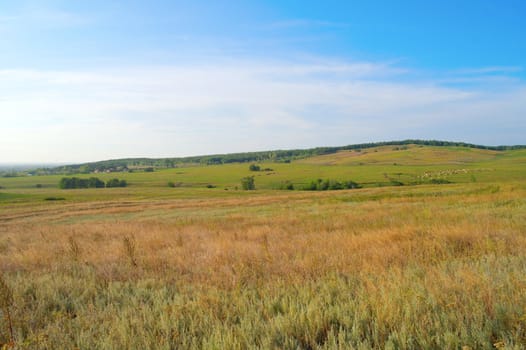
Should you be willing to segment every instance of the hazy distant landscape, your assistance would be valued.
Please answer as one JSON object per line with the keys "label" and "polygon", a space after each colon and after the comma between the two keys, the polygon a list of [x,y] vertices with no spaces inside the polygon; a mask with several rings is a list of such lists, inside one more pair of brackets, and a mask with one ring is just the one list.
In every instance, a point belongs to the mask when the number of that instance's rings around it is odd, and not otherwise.
{"label": "hazy distant landscape", "polygon": [[0,163],[0,172],[24,171],[42,168],[53,168],[58,166],[62,164],[51,163],[49,164],[37,163],[29,163],[25,164],[17,163]]}

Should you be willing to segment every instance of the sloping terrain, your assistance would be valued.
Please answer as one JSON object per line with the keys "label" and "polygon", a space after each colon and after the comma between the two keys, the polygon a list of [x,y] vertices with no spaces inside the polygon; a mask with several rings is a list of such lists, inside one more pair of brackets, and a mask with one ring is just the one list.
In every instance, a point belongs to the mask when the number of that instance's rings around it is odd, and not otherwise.
{"label": "sloping terrain", "polygon": [[181,166],[174,168],[158,168],[151,172],[139,171],[78,174],[72,175],[81,178],[96,177],[106,181],[116,178],[125,180],[128,184],[128,188],[64,190],[57,188],[63,175],[22,176],[0,178],[0,203],[15,203],[42,202],[47,198],[58,198],[69,201],[120,200],[126,201],[134,199],[201,198],[222,197],[236,195],[251,195],[241,189],[241,179],[248,176],[254,176],[256,189],[266,191],[281,189],[303,190],[311,183],[319,179],[343,182],[352,180],[362,187],[373,187],[399,185],[410,185],[484,182],[485,183],[501,183],[523,179],[526,172],[526,149],[491,150],[451,146],[404,145],[386,145],[376,148],[340,151],[336,153],[296,160],[289,163],[279,162],[259,162],[260,171],[250,171],[250,163],[234,163],[217,165]]}
{"label": "sloping terrain", "polygon": [[461,147],[424,146],[411,144],[412,145],[394,146],[384,146],[366,149],[350,150],[343,150],[336,153],[306,158],[296,161],[300,163],[323,165],[356,165],[373,164],[390,165],[394,164],[399,165],[454,165],[494,160],[503,155],[508,151],[500,151]]}

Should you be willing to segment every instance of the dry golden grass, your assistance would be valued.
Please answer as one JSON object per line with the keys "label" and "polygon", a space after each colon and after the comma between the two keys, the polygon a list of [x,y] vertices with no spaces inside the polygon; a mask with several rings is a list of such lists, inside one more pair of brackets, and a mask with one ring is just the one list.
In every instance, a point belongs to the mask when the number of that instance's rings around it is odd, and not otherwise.
{"label": "dry golden grass", "polygon": [[[5,211],[0,226],[0,267],[15,290],[15,332],[19,346],[33,348],[286,348],[290,349],[339,348],[491,348],[500,342],[509,348],[523,349],[526,339],[526,191],[523,183],[491,187],[473,184],[463,192],[445,186],[414,189],[375,189],[329,193],[301,193],[268,195],[246,198],[57,205],[32,214],[17,208],[16,215]],[[9,341],[5,329],[0,330],[0,343]]]}
{"label": "dry golden grass", "polygon": [[461,164],[493,160],[499,155],[499,151],[466,148],[460,147],[442,147],[432,146],[424,147],[416,145],[407,145],[405,146],[384,146],[365,149],[359,151],[353,150],[346,150],[331,154],[307,158],[299,161],[299,163],[323,165],[344,165],[364,163],[371,164],[391,164],[396,161],[398,164],[413,165],[452,164]]}

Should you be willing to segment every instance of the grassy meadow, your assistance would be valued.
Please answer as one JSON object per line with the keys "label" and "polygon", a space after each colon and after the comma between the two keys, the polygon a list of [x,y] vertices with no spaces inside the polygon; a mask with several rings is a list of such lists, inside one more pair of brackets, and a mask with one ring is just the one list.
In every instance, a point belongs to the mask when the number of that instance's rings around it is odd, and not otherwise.
{"label": "grassy meadow", "polygon": [[[290,163],[262,163],[268,171],[250,172],[247,164],[192,166],[144,172],[80,175],[76,176],[125,179],[130,187],[118,188],[60,190],[57,186],[61,176],[32,176],[0,179],[0,348],[27,349],[506,349],[526,349],[526,150],[493,151],[452,147],[409,146],[404,148],[382,147],[308,158]],[[301,191],[301,186],[316,178],[357,181],[364,188],[333,191]],[[256,191],[241,191],[240,178],[255,175]],[[293,183],[296,190],[276,190],[283,182]],[[450,183],[432,184],[431,179],[443,179]],[[167,187],[170,181],[177,184],[176,188]],[[390,186],[395,180],[403,186]]]}

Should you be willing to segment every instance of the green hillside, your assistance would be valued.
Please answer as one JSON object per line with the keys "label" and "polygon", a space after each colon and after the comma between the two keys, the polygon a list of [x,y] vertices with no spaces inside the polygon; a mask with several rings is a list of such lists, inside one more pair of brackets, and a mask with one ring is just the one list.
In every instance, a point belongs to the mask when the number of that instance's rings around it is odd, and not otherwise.
{"label": "green hillside", "polygon": [[322,180],[342,183],[352,181],[361,187],[408,186],[434,184],[485,182],[503,182],[523,179],[526,172],[526,149],[491,150],[479,148],[455,146],[433,146],[408,144],[406,145],[386,145],[356,150],[341,150],[334,153],[309,157],[289,162],[257,162],[261,171],[249,171],[249,163],[232,163],[217,165],[181,165],[174,168],[156,168],[151,172],[142,170],[119,172],[109,172],[85,174],[73,174],[81,178],[97,177],[104,181],[115,178],[124,179],[130,186],[126,188],[70,190],[58,190],[58,184],[63,175],[24,176],[0,178],[0,202],[39,200],[51,197],[58,197],[70,200],[86,200],[120,198],[147,198],[214,197],[230,196],[234,193],[242,194],[241,179],[253,175],[256,190],[265,191],[284,189],[304,190],[314,181]]}
{"label": "green hillside", "polygon": [[[42,168],[28,172],[33,175],[54,174],[67,174],[130,170],[139,170],[147,168],[171,168],[192,165],[215,165],[236,163],[259,162],[287,163],[295,160],[324,155],[333,155],[342,151],[358,151],[381,148],[403,148],[416,145],[421,146],[452,147],[469,151],[470,149],[500,151],[522,149],[526,149],[525,145],[505,146],[486,146],[459,142],[428,140],[404,140],[402,141],[389,141],[357,144],[335,147],[319,147],[307,149],[279,150],[196,156],[173,158],[132,158],[108,160],[62,166],[53,168]],[[13,172],[4,172],[4,175],[13,175]],[[424,156],[424,163],[428,159]]]}
{"label": "green hillside", "polygon": [[496,160],[500,157],[504,156],[507,152],[492,150],[453,146],[427,146],[412,144],[400,146],[385,146],[356,150],[342,150],[332,154],[310,157],[300,161],[301,163],[323,165],[352,165],[375,164],[391,165],[395,163],[398,165],[457,165]]}

